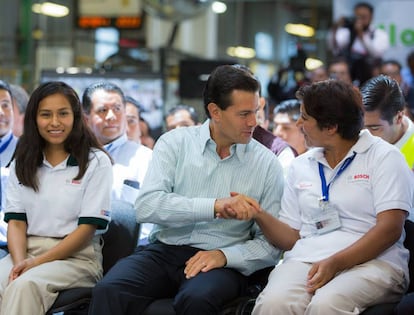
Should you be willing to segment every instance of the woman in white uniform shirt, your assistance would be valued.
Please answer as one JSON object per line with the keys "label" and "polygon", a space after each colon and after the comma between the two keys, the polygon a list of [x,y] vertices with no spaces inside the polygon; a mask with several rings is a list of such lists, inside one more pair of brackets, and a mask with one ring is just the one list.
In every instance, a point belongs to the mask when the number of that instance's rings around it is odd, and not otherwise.
{"label": "woman in white uniform shirt", "polygon": [[256,215],[256,220],[271,243],[285,251],[283,263],[275,267],[269,277],[269,282],[258,298],[252,314],[314,315],[319,314],[358,314],[371,305],[398,301],[408,286],[408,250],[403,247],[404,236],[403,227],[405,218],[412,207],[413,177],[402,156],[395,147],[363,129],[363,115],[362,98],[358,90],[346,83],[330,79],[304,87],[297,93],[301,102],[301,115],[296,123],[304,134],[307,147],[314,147],[292,161],[287,178],[278,220],[261,210]]}
{"label": "woman in white uniform shirt", "polygon": [[29,101],[24,122],[24,133],[20,138],[10,170],[10,175],[6,193],[5,219],[8,223],[8,243],[10,254],[0,261],[0,314],[45,314],[55,300],[59,291],[73,287],[93,286],[102,276],[102,252],[97,231],[105,231],[110,218],[109,213],[112,178],[111,158],[102,150],[100,145],[85,123],[78,96],[71,87],[61,82],[49,82],[41,85],[33,93]]}

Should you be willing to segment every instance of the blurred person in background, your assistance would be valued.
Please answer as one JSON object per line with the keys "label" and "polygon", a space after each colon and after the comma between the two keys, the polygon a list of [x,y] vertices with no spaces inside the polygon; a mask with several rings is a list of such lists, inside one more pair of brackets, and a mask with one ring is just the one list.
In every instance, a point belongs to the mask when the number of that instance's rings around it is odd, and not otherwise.
{"label": "blurred person in background", "polygon": [[384,30],[373,26],[372,23],[374,13],[374,9],[372,5],[366,2],[359,2],[354,7],[354,15],[351,17],[341,17],[334,25],[328,36],[328,43],[332,52],[336,56],[341,56],[345,57],[349,65],[352,80],[356,86],[361,86],[374,75],[374,70],[380,63],[384,54],[390,47],[388,33]]}
{"label": "blurred person in background", "polygon": [[18,140],[18,138],[14,135],[12,131],[14,115],[13,114],[13,96],[11,88],[7,82],[0,80],[0,163],[1,167],[0,194],[0,249],[0,258],[8,253],[7,240],[7,223],[2,219],[4,218],[5,188],[7,184],[9,174],[9,170],[8,166],[14,153]]}
{"label": "blurred person in background", "polygon": [[348,83],[353,83],[349,66],[346,60],[342,57],[338,57],[333,59],[329,62],[328,69],[329,78],[331,79],[335,79]]}
{"label": "blurred person in background", "polygon": [[297,153],[299,155],[307,151],[303,134],[297,126],[296,122],[300,115],[300,102],[296,99],[289,99],[291,100],[286,100],[277,105],[274,110],[274,125],[273,134],[279,137],[288,143]]}
{"label": "blurred person in background", "polygon": [[386,75],[393,79],[397,82],[401,89],[405,98],[407,97],[409,89],[409,85],[406,82],[405,83],[401,74],[402,67],[401,65],[397,60],[393,59],[387,59],[382,62],[380,66],[380,74]]}
{"label": "blurred person in background", "polygon": [[261,96],[259,100],[259,108],[256,114],[257,125],[254,130],[253,134],[253,138],[255,139],[272,151],[273,153],[277,155],[278,159],[281,164],[284,171],[284,175],[286,176],[289,167],[292,161],[298,154],[294,148],[288,144],[285,140],[280,137],[275,135],[268,130],[269,122],[268,106],[267,106],[265,98]]}
{"label": "blurred person in background", "polygon": [[18,85],[12,84],[11,83],[10,88],[12,93],[13,107],[13,133],[16,137],[20,137],[22,135],[23,131],[24,118],[26,109],[29,99],[29,95],[27,91],[22,87]]}
{"label": "blurred person in background", "polygon": [[406,66],[401,69],[401,74],[405,83],[410,86],[413,87],[414,87],[414,50],[407,55],[406,60]]}
{"label": "blurred person in background", "polygon": [[125,96],[126,104],[126,115],[127,123],[126,130],[129,141],[130,140],[140,143],[141,141],[140,119],[140,115],[141,107],[138,101],[133,98],[129,96]]}
{"label": "blurred person in background", "polygon": [[168,112],[165,118],[166,130],[169,131],[176,128],[190,126],[199,125],[198,113],[196,111],[194,107],[183,104],[179,104],[179,105],[172,107]]}
{"label": "blurred person in background", "polygon": [[13,133],[12,130],[14,117],[13,112],[13,96],[10,86],[7,82],[0,80],[0,159],[0,163],[2,167],[8,165],[13,155],[18,139]]}
{"label": "blurred person in background", "polygon": [[310,83],[312,83],[322,81],[329,79],[329,74],[327,69],[325,65],[323,65],[316,68],[309,72],[309,77]]}
{"label": "blurred person in background", "polygon": [[151,149],[152,150],[155,144],[155,140],[152,136],[151,134],[151,130],[149,124],[146,119],[145,119],[141,116],[140,115],[139,126],[141,133],[141,135],[140,140],[143,145]]}

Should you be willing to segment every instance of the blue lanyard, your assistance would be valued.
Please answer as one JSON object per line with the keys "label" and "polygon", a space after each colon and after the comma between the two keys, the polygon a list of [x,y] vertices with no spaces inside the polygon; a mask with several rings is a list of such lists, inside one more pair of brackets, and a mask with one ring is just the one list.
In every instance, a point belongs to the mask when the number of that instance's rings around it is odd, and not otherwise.
{"label": "blue lanyard", "polygon": [[346,159],[341,166],[338,171],[328,185],[326,184],[326,180],[323,168],[323,166],[319,161],[318,164],[319,168],[319,172],[321,180],[322,196],[321,200],[326,202],[329,201],[329,190],[330,186],[336,178],[340,176],[343,172],[351,163],[355,157],[356,156],[356,152],[354,150],[354,154]]}
{"label": "blue lanyard", "polygon": [[[0,154],[3,153],[12,140],[13,139],[13,135],[11,132],[9,136],[5,141],[5,142],[0,145]],[[0,143],[2,142],[4,141],[0,141]]]}

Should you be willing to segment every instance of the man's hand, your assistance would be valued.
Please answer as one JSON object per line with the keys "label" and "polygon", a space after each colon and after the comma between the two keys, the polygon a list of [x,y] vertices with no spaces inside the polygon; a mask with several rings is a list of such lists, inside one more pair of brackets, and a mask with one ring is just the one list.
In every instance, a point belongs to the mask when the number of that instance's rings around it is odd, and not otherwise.
{"label": "man's hand", "polygon": [[230,197],[226,198],[217,199],[215,203],[214,210],[217,218],[231,219],[246,220],[250,220],[254,218],[257,213],[261,211],[260,206],[257,201],[249,197],[235,192],[231,192]]}
{"label": "man's hand", "polygon": [[209,251],[200,251],[198,252],[186,262],[186,266],[184,270],[187,279],[194,277],[200,272],[206,272],[213,269],[217,268],[221,268],[226,265],[227,261],[225,256],[221,250],[211,250]]}

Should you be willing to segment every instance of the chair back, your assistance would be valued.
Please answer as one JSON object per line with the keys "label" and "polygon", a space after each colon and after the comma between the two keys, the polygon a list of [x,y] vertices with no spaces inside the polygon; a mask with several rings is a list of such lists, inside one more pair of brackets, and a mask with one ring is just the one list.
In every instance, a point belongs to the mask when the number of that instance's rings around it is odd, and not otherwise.
{"label": "chair back", "polygon": [[127,202],[120,200],[113,200],[111,206],[111,221],[109,224],[108,230],[103,236],[104,243],[103,250],[103,265],[104,275],[119,259],[131,254],[137,246],[140,227],[136,220],[136,212],[133,205]]}

